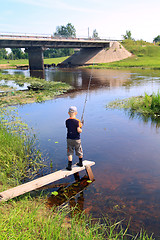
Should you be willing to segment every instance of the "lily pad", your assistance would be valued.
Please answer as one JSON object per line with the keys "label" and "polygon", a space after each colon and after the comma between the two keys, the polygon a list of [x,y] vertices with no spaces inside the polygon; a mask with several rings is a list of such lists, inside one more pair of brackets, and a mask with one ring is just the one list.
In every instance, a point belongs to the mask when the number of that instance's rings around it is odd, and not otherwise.
{"label": "lily pad", "polygon": [[59,192],[55,191],[51,193],[52,195],[57,196],[59,194],[57,193]]}

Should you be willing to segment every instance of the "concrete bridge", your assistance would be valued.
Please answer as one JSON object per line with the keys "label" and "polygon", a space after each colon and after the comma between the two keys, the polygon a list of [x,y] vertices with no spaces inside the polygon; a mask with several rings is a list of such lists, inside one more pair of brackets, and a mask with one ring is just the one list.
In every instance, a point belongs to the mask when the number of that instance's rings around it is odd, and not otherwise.
{"label": "concrete bridge", "polygon": [[99,39],[93,39],[71,38],[58,38],[39,36],[30,36],[4,35],[0,34],[0,48],[25,48],[26,52],[28,52],[30,70],[42,70],[44,69],[43,58],[43,51],[48,48],[78,48],[83,49],[83,55],[85,51],[88,56],[88,59],[91,51],[92,56],[99,51],[105,48],[109,48],[111,44],[111,40]]}

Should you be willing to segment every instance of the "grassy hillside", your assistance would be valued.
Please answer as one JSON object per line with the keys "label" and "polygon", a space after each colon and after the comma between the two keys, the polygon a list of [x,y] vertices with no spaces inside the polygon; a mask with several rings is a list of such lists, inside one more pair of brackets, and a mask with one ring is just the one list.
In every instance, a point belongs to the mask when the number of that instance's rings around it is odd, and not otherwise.
{"label": "grassy hillside", "polygon": [[122,43],[122,44],[127,50],[133,54],[133,56],[129,58],[119,61],[116,62],[99,64],[94,66],[96,68],[131,68],[135,67],[142,68],[156,69],[160,69],[160,46],[156,45],[152,44],[154,43],[149,43],[142,40],[137,41],[129,40],[124,40]]}
{"label": "grassy hillside", "polygon": [[153,43],[149,43],[142,40],[135,41],[131,40],[123,40],[122,45],[130,52],[138,57],[145,57],[143,56],[155,57],[159,55],[160,51],[160,50],[159,46],[154,45]]}

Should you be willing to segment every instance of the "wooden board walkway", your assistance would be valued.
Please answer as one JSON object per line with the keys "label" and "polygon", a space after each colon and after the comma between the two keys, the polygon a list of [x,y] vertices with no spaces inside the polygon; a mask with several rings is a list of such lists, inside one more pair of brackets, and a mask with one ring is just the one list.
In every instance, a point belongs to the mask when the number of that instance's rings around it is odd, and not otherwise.
{"label": "wooden board walkway", "polygon": [[47,175],[34,180],[24,184],[18,186],[7,190],[0,193],[0,201],[6,201],[13,198],[36,189],[41,188],[41,187],[56,181],[67,177],[71,175],[79,172],[86,169],[88,175],[90,180],[93,181],[94,177],[91,168],[91,166],[95,165],[95,162],[91,161],[84,160],[83,163],[83,167],[80,167],[76,165],[76,164],[72,166],[72,170],[70,171],[63,169]]}

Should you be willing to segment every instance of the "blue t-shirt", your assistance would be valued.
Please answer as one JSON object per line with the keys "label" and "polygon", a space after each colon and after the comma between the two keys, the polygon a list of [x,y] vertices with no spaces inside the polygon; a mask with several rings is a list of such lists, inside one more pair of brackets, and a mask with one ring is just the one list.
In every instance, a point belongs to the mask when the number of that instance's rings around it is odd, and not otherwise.
{"label": "blue t-shirt", "polygon": [[80,139],[80,133],[77,132],[77,128],[80,127],[81,127],[81,123],[80,120],[79,120],[75,118],[70,118],[66,120],[67,135],[67,139],[72,139],[76,140]]}

